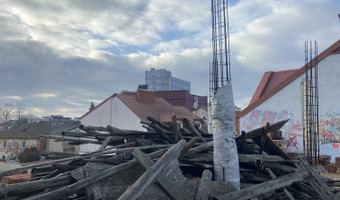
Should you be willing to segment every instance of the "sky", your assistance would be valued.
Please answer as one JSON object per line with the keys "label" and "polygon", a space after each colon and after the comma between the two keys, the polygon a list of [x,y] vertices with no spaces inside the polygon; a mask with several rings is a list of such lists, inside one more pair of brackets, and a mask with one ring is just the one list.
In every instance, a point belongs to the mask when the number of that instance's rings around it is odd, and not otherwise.
{"label": "sky", "polygon": [[[191,82],[191,93],[197,95],[209,95],[209,63],[212,57],[211,38],[211,17],[209,0],[91,0],[61,0],[55,1],[33,0],[0,0],[0,106],[9,103],[15,104],[19,102],[25,104],[26,113],[32,113],[40,117],[55,114],[71,117],[78,117],[87,112],[91,101],[97,105],[111,95],[126,90],[135,91],[139,85],[145,82],[144,73],[151,68],[166,69],[172,72],[172,76]],[[232,82],[235,104],[244,109],[248,104],[265,72],[301,68],[304,63],[304,42],[308,40],[319,41],[319,53],[340,39],[340,22],[337,15],[340,11],[340,0],[229,0],[229,7]]]}

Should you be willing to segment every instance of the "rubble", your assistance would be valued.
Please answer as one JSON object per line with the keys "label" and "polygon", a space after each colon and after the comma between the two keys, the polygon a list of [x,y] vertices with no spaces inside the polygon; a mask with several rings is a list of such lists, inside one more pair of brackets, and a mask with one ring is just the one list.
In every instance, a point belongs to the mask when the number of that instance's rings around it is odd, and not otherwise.
{"label": "rubble", "polygon": [[6,184],[0,184],[0,199],[7,199],[146,199],[181,199],[186,200],[221,199],[335,199],[338,191],[330,186],[337,186],[337,182],[318,176],[319,172],[325,169],[321,166],[311,166],[300,154],[298,160],[292,160],[267,136],[267,132],[274,132],[280,129],[288,120],[281,121],[273,124],[268,123],[263,127],[242,134],[236,138],[240,170],[236,173],[240,173],[241,189],[234,192],[233,183],[214,181],[213,166],[213,136],[193,125],[188,120],[184,120],[184,128],[178,129],[175,115],[173,121],[166,124],[160,122],[152,118],[142,122],[148,131],[123,130],[113,127],[105,127],[79,126],[84,132],[66,132],[61,135],[43,135],[47,138],[51,138],[61,141],[65,140],[77,144],[93,143],[102,145],[97,151],[88,154],[76,155],[65,153],[47,152],[43,154],[48,158],[60,158],[58,159],[29,165],[13,170],[1,171],[0,176],[27,169],[31,169],[31,178],[29,182]]}

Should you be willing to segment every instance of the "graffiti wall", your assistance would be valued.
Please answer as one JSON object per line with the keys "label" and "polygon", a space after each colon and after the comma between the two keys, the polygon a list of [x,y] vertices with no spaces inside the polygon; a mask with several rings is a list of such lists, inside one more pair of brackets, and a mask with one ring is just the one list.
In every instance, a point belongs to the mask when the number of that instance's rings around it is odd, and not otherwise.
{"label": "graffiti wall", "polygon": [[267,110],[255,110],[250,113],[249,119],[244,119],[241,130],[249,131],[259,127],[264,126],[267,122],[272,123],[286,119],[290,119],[281,130],[282,131],[282,135],[288,142],[287,148],[287,152],[302,152],[303,148],[303,127],[301,122],[301,118],[297,118],[293,112],[286,110],[282,110],[278,112],[271,111]]}
{"label": "graffiti wall", "polygon": [[[287,141],[287,152],[303,152],[303,127],[302,123],[301,116],[296,116],[295,113],[287,110],[282,110],[278,112],[267,110],[254,110],[246,118],[242,120],[241,130],[249,131],[259,127],[264,126],[266,122],[273,123],[282,120],[286,119],[290,119],[282,129],[282,135]],[[336,157],[340,157],[340,112],[334,112],[332,113],[327,113],[324,115],[320,116],[319,122],[320,146],[320,155],[331,155],[332,159],[331,161],[334,162]]]}
{"label": "graffiti wall", "polygon": [[320,153],[323,154],[327,155],[331,155],[331,162],[335,162],[335,157],[340,157],[340,112],[333,112],[331,113],[326,113],[325,115],[321,116],[319,122],[320,144]]}

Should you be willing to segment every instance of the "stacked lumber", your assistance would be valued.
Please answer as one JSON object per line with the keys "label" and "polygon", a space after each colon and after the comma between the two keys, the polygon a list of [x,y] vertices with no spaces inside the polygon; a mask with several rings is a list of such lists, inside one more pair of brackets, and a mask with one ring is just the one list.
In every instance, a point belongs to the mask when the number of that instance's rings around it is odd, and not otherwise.
{"label": "stacked lumber", "polygon": [[266,126],[247,132],[243,132],[236,140],[239,152],[240,172],[241,182],[241,190],[235,191],[230,183],[214,181],[213,166],[213,136],[184,119],[182,128],[178,128],[176,116],[173,116],[172,122],[164,124],[151,117],[146,121],[141,122],[147,131],[124,130],[109,126],[108,127],[80,126],[81,132],[65,132],[61,135],[44,135],[43,137],[54,139],[58,141],[68,141],[74,144],[96,144],[100,145],[97,151],[86,154],[79,155],[51,152],[44,152],[44,155],[56,160],[24,166],[15,170],[1,171],[0,175],[9,173],[16,170],[31,169],[32,181],[28,182],[11,184],[1,184],[0,191],[0,198],[17,199],[135,199],[222,199],[336,199],[337,190],[331,189],[327,186],[331,180],[322,179],[318,174],[323,167],[310,166],[303,156],[299,155],[299,160],[290,160],[286,154],[267,136],[267,132],[274,132],[280,129],[288,120],[281,121],[274,124],[267,123]]}

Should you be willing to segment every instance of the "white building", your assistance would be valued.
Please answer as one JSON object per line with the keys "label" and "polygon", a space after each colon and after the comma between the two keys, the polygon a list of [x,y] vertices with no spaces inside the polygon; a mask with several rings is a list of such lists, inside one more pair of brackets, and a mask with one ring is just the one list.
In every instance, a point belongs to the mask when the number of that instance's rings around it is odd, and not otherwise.
{"label": "white building", "polygon": [[[82,125],[89,126],[100,126],[105,127],[109,125],[115,127],[122,129],[131,130],[146,131],[140,122],[142,121],[147,121],[147,117],[151,117],[164,123],[167,122],[171,122],[173,115],[176,115],[179,124],[183,118],[188,118],[191,122],[198,121],[203,121],[197,117],[189,110],[182,106],[173,106],[164,99],[159,97],[156,97],[154,92],[141,90],[136,91],[138,92],[123,92],[120,94],[114,94],[108,98],[91,110],[89,111],[80,118]],[[90,152],[98,149],[98,145],[80,145],[80,153]]]}
{"label": "white building", "polygon": [[[305,65],[297,70],[290,70],[278,72],[266,72],[261,81],[257,89],[249,106],[240,112],[240,130],[248,131],[261,126],[268,122],[272,123],[278,121],[289,118],[291,120],[281,129],[284,139],[288,141],[288,145],[287,152],[303,152],[303,96],[302,84],[305,80]],[[320,155],[331,155],[333,163],[336,157],[340,157],[340,149],[339,145],[340,137],[340,69],[340,39],[319,55],[319,60],[318,67],[319,71],[318,75],[319,83],[319,119]]]}

